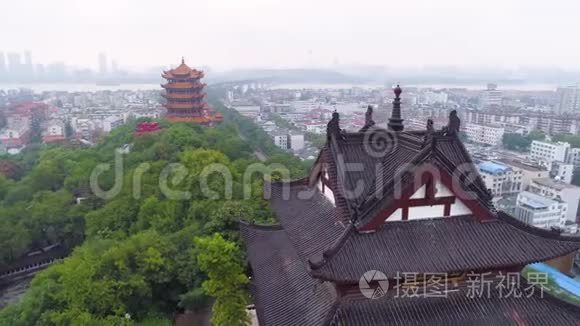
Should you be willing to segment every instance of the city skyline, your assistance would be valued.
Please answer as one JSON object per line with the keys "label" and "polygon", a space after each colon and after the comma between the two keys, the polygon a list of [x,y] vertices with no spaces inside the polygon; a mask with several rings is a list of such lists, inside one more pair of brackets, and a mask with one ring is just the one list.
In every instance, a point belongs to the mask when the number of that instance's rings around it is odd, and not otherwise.
{"label": "city skyline", "polygon": [[237,3],[222,1],[172,2],[171,6],[159,1],[146,2],[105,0],[97,3],[80,3],[70,0],[32,4],[11,2],[5,6],[0,14],[0,34],[5,52],[18,52],[28,49],[44,62],[62,62],[98,70],[95,53],[103,52],[113,56],[130,67],[145,68],[156,62],[171,62],[183,55],[197,66],[210,66],[221,69],[260,67],[286,68],[305,67],[327,67],[337,64],[373,64],[391,66],[417,67],[429,65],[482,66],[554,66],[570,68],[580,68],[576,58],[580,56],[580,51],[570,40],[580,24],[574,17],[580,5],[572,0],[557,0],[546,6],[542,2],[517,0],[508,2],[496,0],[475,3],[452,0],[433,2],[425,1],[399,2],[366,0],[355,4],[333,1],[319,1],[315,4],[305,1],[254,0]]}

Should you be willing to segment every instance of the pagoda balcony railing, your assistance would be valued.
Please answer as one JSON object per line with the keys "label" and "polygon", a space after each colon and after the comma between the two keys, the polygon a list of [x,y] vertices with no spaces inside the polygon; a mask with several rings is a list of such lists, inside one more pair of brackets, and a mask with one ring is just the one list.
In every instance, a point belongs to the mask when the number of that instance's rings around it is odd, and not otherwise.
{"label": "pagoda balcony railing", "polygon": [[164,78],[169,82],[171,83],[186,82],[197,82],[203,77],[197,77],[179,78],[173,78],[165,76],[161,76]]}
{"label": "pagoda balcony railing", "polygon": [[200,93],[203,91],[201,89],[195,88],[182,88],[176,89],[172,88],[168,88],[167,90],[166,88],[166,94],[195,94]]}
{"label": "pagoda balcony railing", "polygon": [[200,103],[168,103],[164,105],[167,109],[202,109],[207,108],[207,104],[202,102]]}
{"label": "pagoda balcony railing", "polygon": [[207,85],[204,83],[192,83],[178,82],[176,83],[171,83],[161,84],[161,88],[162,87],[166,89],[196,89],[203,88]]}
{"label": "pagoda balcony railing", "polygon": [[173,103],[198,103],[203,102],[203,99],[201,97],[197,98],[174,98],[168,97],[166,98],[168,104]]}
{"label": "pagoda balcony railing", "polygon": [[164,98],[169,99],[175,100],[184,99],[200,99],[206,96],[206,93],[192,92],[173,92],[165,94],[161,94]]}

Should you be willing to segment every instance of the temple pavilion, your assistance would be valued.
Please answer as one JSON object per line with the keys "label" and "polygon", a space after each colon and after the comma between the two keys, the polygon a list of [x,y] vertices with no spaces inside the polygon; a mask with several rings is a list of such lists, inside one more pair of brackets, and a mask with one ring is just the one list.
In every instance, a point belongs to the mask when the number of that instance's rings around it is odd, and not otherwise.
{"label": "temple pavilion", "polygon": [[[252,271],[251,288],[260,326],[310,325],[580,325],[580,308],[556,298],[530,278],[516,278],[527,264],[545,262],[565,272],[570,272],[574,254],[580,247],[580,239],[555,231],[534,228],[495,208],[490,194],[458,135],[460,122],[455,111],[451,112],[448,127],[434,131],[432,122],[428,120],[425,130],[406,131],[401,116],[400,97],[402,90],[397,86],[387,129],[376,127],[369,106],[365,126],[358,132],[346,132],[340,129],[339,114],[335,112],[327,128],[327,141],[308,176],[299,180],[267,184],[265,189],[280,222],[276,225],[260,225],[242,222],[241,229]],[[482,281],[489,289],[482,295],[473,295],[475,281]],[[438,295],[432,294],[433,275],[437,275]],[[514,295],[502,294],[500,286],[509,287]],[[502,285],[506,275],[514,278]]]}
{"label": "temple pavilion", "polygon": [[165,89],[165,93],[161,95],[168,101],[164,106],[167,110],[166,118],[172,122],[189,122],[208,125],[221,122],[223,119],[222,114],[213,112],[204,99],[206,94],[202,91],[207,84],[199,82],[204,76],[203,71],[193,69],[186,65],[183,58],[181,63],[177,68],[162,72],[162,77],[168,81],[160,86]]}

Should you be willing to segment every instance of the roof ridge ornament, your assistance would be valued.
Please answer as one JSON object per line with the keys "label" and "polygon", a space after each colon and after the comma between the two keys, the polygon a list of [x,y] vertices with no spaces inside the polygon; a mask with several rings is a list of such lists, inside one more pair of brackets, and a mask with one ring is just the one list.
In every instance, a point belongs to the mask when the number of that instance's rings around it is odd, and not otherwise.
{"label": "roof ridge ornament", "polygon": [[402,92],[402,90],[398,84],[393,91],[395,95],[395,99],[393,101],[393,107],[392,111],[391,118],[389,118],[388,127],[390,130],[397,131],[403,131],[404,127],[403,122],[401,115],[401,102],[400,95]]}
{"label": "roof ridge ornament", "polygon": [[461,122],[457,114],[457,110],[452,110],[449,115],[449,119],[448,124],[443,130],[444,131],[444,135],[449,136],[457,136],[460,130],[460,126]]}
{"label": "roof ridge ornament", "polygon": [[332,119],[328,122],[327,127],[327,138],[330,139],[334,136],[335,138],[339,138],[341,133],[340,125],[339,122],[340,122],[339,113],[335,110],[332,114]]}
{"label": "roof ridge ornament", "polygon": [[360,131],[362,132],[367,131],[367,130],[375,125],[375,123],[373,119],[373,109],[372,105],[368,105],[367,110],[365,114],[365,123],[363,127],[362,127]]}
{"label": "roof ridge ornament", "polygon": [[369,128],[370,127],[375,125],[375,123],[373,119],[373,109],[372,105],[368,105],[367,110],[365,114],[365,127]]}
{"label": "roof ridge ornament", "polygon": [[185,64],[184,58],[182,55],[182,58],[181,63],[184,64]]}
{"label": "roof ridge ornament", "polygon": [[434,133],[435,133],[433,120],[430,117],[427,121],[426,128],[426,132],[424,137],[423,148],[429,144],[431,143],[432,147],[434,147],[435,142]]}

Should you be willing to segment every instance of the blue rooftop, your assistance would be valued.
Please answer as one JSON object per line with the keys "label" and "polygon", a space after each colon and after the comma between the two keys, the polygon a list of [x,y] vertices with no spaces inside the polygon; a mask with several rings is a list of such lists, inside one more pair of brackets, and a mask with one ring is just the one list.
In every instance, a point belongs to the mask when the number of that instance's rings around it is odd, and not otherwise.
{"label": "blue rooftop", "polygon": [[487,173],[496,175],[499,174],[504,173],[508,171],[511,171],[511,168],[507,166],[497,163],[489,161],[485,161],[487,162],[480,163],[478,166],[480,170],[481,171]]}
{"label": "blue rooftop", "polygon": [[577,281],[563,274],[558,270],[544,263],[537,263],[529,265],[529,266],[539,272],[548,274],[548,276],[552,278],[556,282],[559,287],[576,296],[580,296],[580,282]]}
{"label": "blue rooftop", "polygon": [[528,200],[530,201],[526,202],[527,205],[535,209],[543,209],[549,207],[544,204],[540,202],[532,200]]}
{"label": "blue rooftop", "polygon": [[524,200],[524,204],[535,209],[544,209],[554,204],[558,204],[558,202],[552,199],[532,193],[527,191],[524,191],[519,194],[518,198],[520,198],[520,195],[523,200]]}

